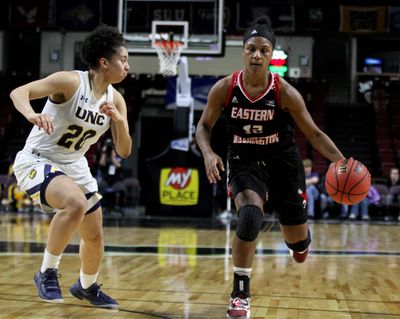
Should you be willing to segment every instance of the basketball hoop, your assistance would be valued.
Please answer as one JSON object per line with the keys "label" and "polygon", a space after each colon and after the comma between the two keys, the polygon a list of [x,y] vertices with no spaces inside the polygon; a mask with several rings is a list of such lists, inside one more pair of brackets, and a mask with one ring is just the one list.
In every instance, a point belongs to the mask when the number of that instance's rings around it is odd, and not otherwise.
{"label": "basketball hoop", "polygon": [[183,50],[183,43],[176,41],[170,41],[163,40],[159,41],[155,41],[155,47],[157,54],[159,58],[159,63],[160,67],[159,72],[165,76],[175,76],[177,73],[177,65],[181,54]]}

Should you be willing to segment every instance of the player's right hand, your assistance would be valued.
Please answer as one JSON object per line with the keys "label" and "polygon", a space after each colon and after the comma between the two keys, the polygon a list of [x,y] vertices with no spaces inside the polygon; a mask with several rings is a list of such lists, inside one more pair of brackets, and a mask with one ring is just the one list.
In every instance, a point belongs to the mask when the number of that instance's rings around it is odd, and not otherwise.
{"label": "player's right hand", "polygon": [[36,125],[40,128],[38,129],[43,129],[46,133],[50,135],[54,132],[54,129],[52,120],[47,114],[37,113],[33,113],[27,116],[28,121],[35,125]]}
{"label": "player's right hand", "polygon": [[204,159],[207,177],[210,183],[216,183],[221,180],[220,171],[225,171],[224,165],[222,160],[218,155],[214,153],[211,153],[204,156]]}

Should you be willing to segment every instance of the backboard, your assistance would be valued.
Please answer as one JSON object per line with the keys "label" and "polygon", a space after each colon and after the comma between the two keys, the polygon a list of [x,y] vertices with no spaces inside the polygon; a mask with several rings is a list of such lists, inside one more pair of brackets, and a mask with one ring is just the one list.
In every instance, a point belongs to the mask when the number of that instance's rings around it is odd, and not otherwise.
{"label": "backboard", "polygon": [[[174,33],[174,41],[179,41],[184,44],[183,55],[206,56],[223,56],[225,46],[223,36],[223,13],[224,5],[223,0],[119,0],[118,22],[118,26],[120,30],[124,35],[129,53],[142,55],[155,54],[154,41],[159,40],[154,37],[163,37],[163,34]],[[156,25],[153,21],[157,21]]]}

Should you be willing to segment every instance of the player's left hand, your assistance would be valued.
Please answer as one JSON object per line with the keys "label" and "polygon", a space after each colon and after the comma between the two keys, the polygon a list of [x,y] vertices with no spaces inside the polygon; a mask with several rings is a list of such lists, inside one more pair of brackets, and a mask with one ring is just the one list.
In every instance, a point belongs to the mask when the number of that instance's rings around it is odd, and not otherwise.
{"label": "player's left hand", "polygon": [[120,113],[116,107],[115,104],[109,101],[106,101],[102,103],[99,108],[99,112],[104,114],[108,116],[109,118],[115,122],[119,122],[119,121],[123,120],[123,119]]}

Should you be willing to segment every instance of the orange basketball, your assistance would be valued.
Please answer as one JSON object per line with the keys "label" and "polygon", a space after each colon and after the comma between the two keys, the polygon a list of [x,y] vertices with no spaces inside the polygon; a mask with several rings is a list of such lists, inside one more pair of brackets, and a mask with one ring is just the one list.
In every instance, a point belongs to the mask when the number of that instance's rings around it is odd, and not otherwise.
{"label": "orange basketball", "polygon": [[371,176],[367,168],[360,162],[351,158],[341,160],[331,164],[326,174],[325,185],[327,193],[334,201],[338,203],[351,205],[362,201],[368,194],[371,184]]}

